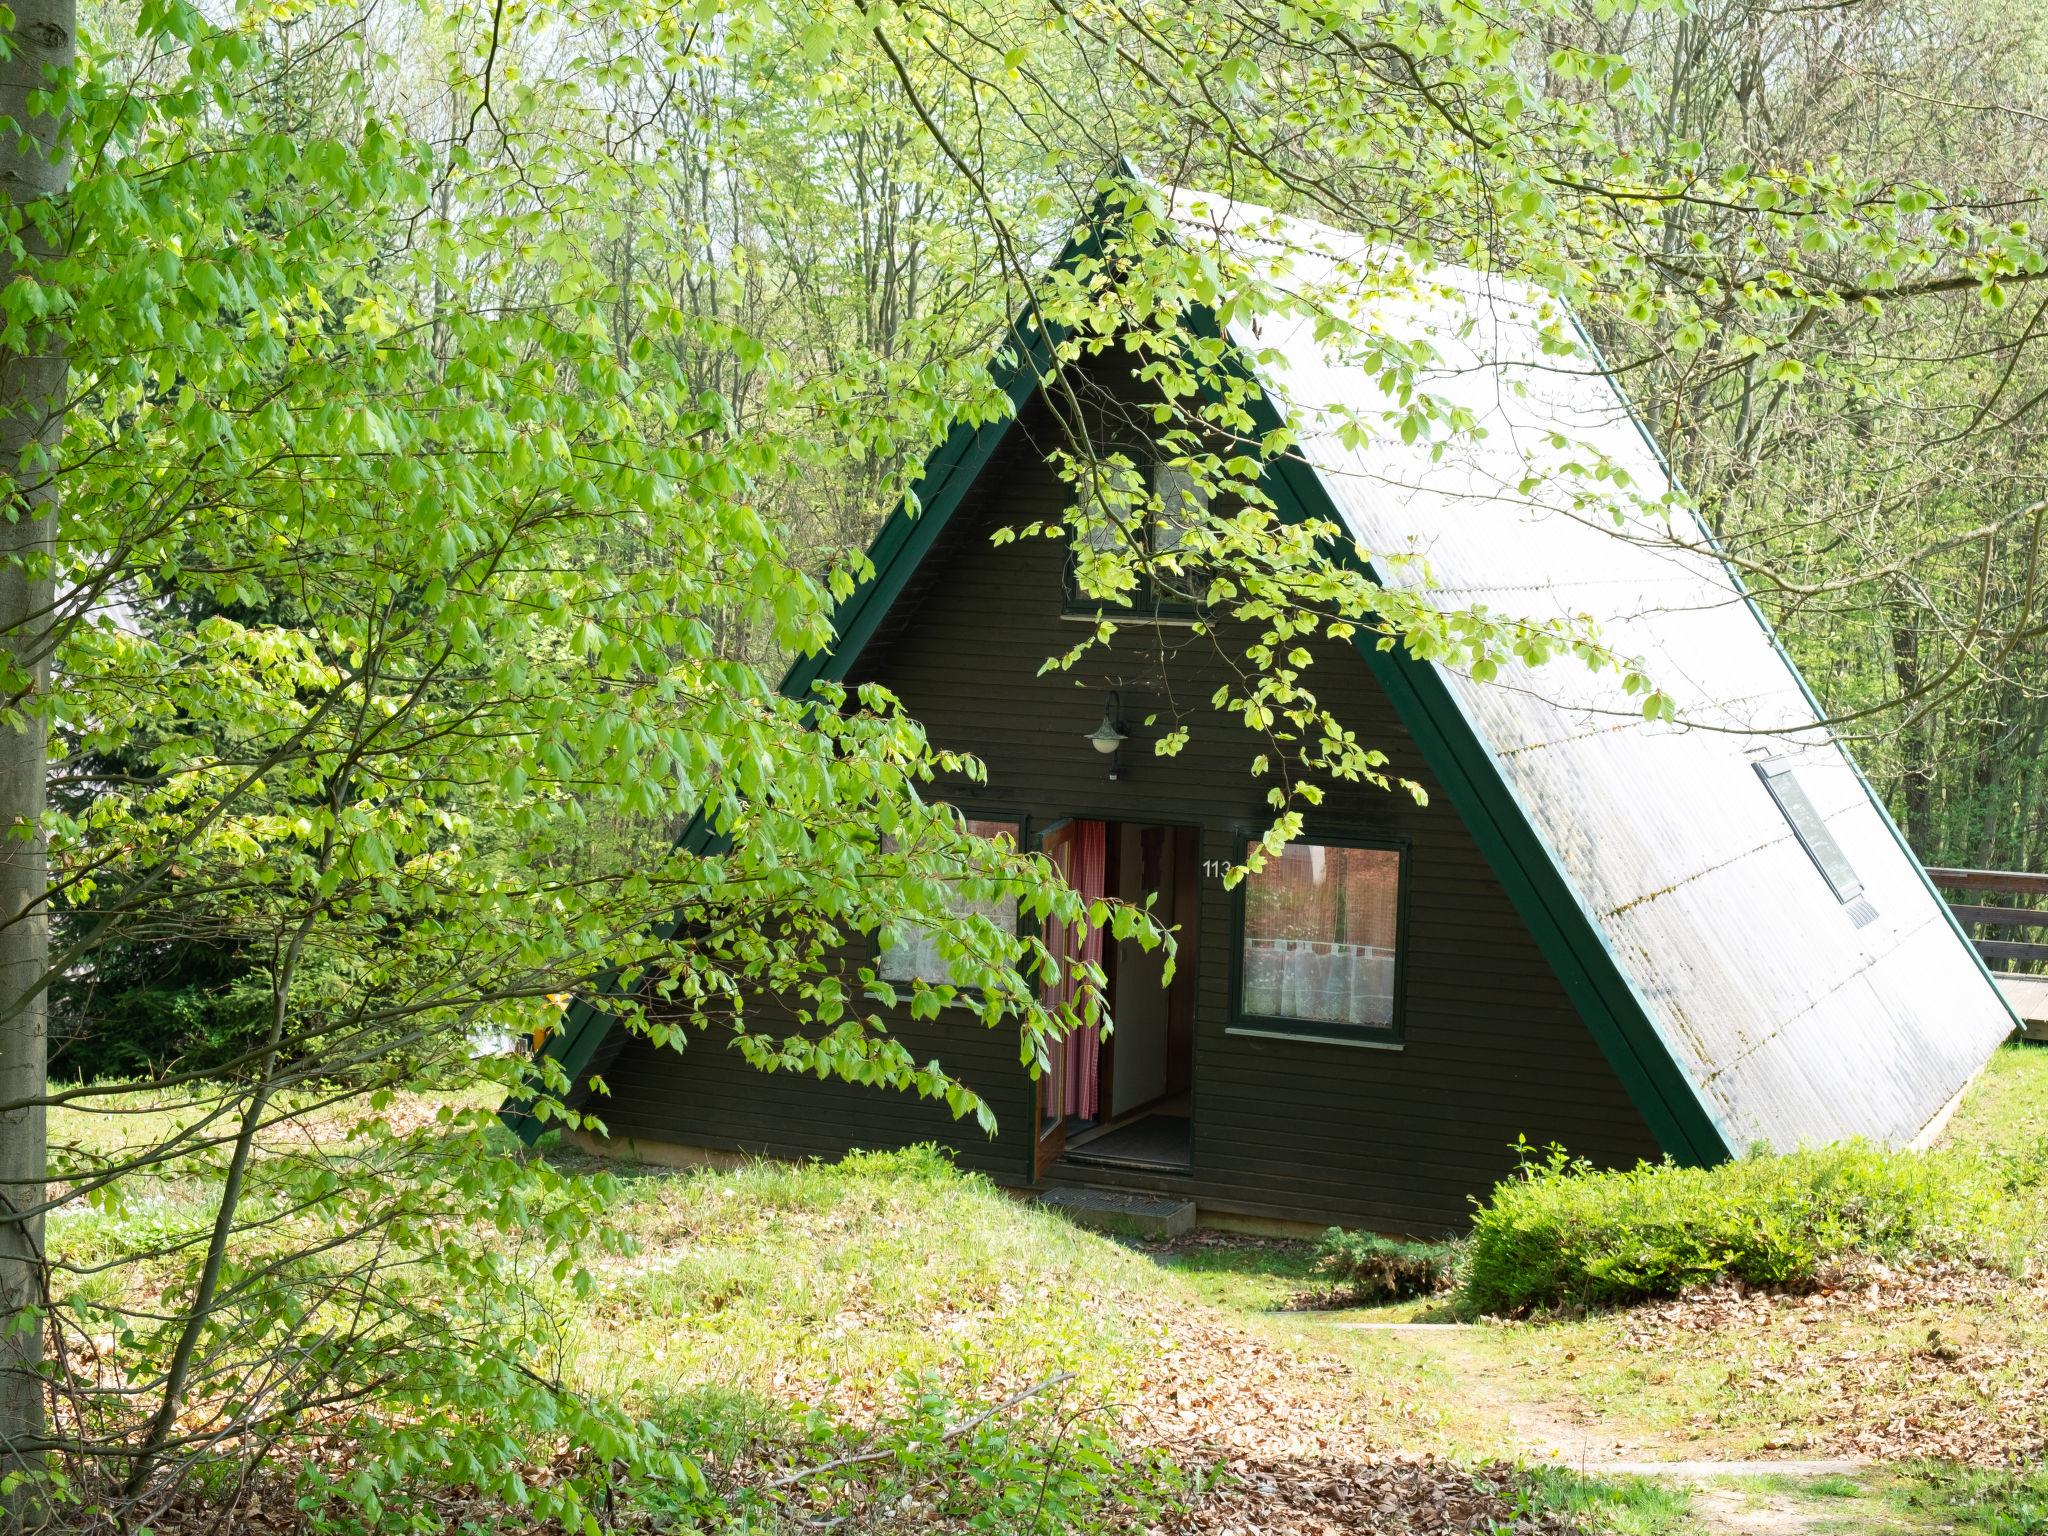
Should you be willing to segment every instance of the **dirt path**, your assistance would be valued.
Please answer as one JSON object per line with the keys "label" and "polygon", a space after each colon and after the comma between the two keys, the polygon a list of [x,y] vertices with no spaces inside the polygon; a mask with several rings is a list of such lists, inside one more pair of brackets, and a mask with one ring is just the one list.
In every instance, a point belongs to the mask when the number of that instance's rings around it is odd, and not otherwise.
{"label": "dirt path", "polygon": [[1358,1374],[1372,1374],[1373,1363],[1408,1364],[1438,1399],[1456,1406],[1456,1420],[1446,1424],[1446,1436],[1454,1442],[1524,1462],[1546,1462],[1586,1473],[1607,1466],[1701,1456],[1698,1444],[1675,1445],[1577,1401],[1562,1401],[1533,1389],[1529,1373],[1504,1367],[1482,1329],[1449,1323],[1360,1323],[1321,1320],[1295,1332],[1309,1348],[1334,1348]]}
{"label": "dirt path", "polygon": [[1502,1455],[1525,1465],[1555,1465],[1601,1480],[1643,1478],[1688,1494],[1688,1536],[1815,1536],[1853,1531],[1860,1536],[1916,1536],[1925,1526],[1882,1508],[1870,1465],[1851,1459],[1773,1459],[1700,1457],[1698,1445],[1678,1446],[1586,1409],[1583,1404],[1556,1400],[1530,1388],[1542,1384],[1525,1373],[1506,1370],[1480,1347],[1468,1327],[1438,1324],[1330,1322],[1303,1332],[1303,1341],[1315,1346],[1318,1334],[1378,1335],[1381,1343],[1423,1353],[1451,1377],[1452,1390],[1474,1418],[1500,1427]]}
{"label": "dirt path", "polygon": [[[1227,1415],[1228,1458],[1263,1491],[1203,1530],[1340,1536],[1414,1528],[1353,1520],[1371,1478],[1354,1481],[1361,1464],[1408,1463],[1403,1481],[1474,1468],[1512,1498],[1533,1487],[1546,1515],[1575,1508],[1569,1529],[1648,1536],[1930,1536],[1955,1530],[1937,1481],[1916,1470],[1921,1444],[1946,1429],[1928,1410],[1927,1381],[1944,1390],[1999,1339],[2034,1335],[1993,1323],[2035,1296],[1947,1270],[1886,1273],[1806,1298],[1711,1292],[1612,1318],[1565,1320],[1555,1327],[1435,1322],[1422,1305],[1353,1310],[1293,1309],[1292,1277],[1216,1265],[1202,1278],[1207,1302],[1175,1318],[1169,1332],[1198,1316],[1204,1369],[1246,1350],[1213,1384],[1178,1394],[1211,1444]],[[2009,1354],[2018,1424],[2034,1400],[2024,1349]],[[1256,1505],[1314,1485],[1289,1522],[1256,1515]],[[1868,1436],[1866,1425],[1896,1420],[1911,1405],[1916,1441]],[[1961,1344],[1954,1360],[1927,1344],[1929,1309]],[[1974,1400],[1955,1410],[1973,1424],[1997,1416]],[[1946,1453],[1935,1460],[1988,1466],[1975,1456]],[[1409,1486],[1398,1504],[1412,1512],[1417,1490]]]}
{"label": "dirt path", "polygon": [[[1278,1330],[1208,1308],[1164,1308],[1158,1318],[1163,1347],[1145,1389],[1144,1420],[1159,1445],[1186,1465],[1206,1464],[1230,1474],[1175,1527],[1176,1536],[1458,1536],[1508,1529],[1531,1536],[1638,1529],[1659,1536],[1826,1536],[1852,1529],[1860,1536],[1904,1536],[1914,1529],[1874,1519],[1844,1528],[1842,1495],[1809,1497],[1799,1485],[1855,1470],[1847,1463],[1702,1461],[1675,1457],[1673,1446],[1619,1436],[1611,1423],[1527,1390],[1529,1382],[1488,1357],[1470,1331],[1453,1327],[1378,1326],[1310,1319]],[[1417,1437],[1389,1418],[1399,1388],[1366,1357],[1341,1347],[1346,1332],[1381,1333],[1444,1374],[1433,1385],[1437,1396],[1455,1396],[1464,1411],[1459,1422],[1432,1438]],[[1582,1526],[1566,1509],[1528,1510],[1515,1493],[1526,1467],[1557,1466],[1616,1491],[1611,1511]],[[1632,1523],[1624,1510],[1631,1498],[1661,1504],[1668,1515],[1655,1525]],[[1684,1493],[1645,1500],[1627,1491],[1642,1478]],[[1490,1437],[1474,1436],[1474,1424],[1491,1426]]]}
{"label": "dirt path", "polygon": [[1693,1495],[1693,1511],[1702,1528],[1719,1536],[1808,1536],[1832,1524],[1828,1513],[1815,1508],[1813,1502],[1782,1493],[1767,1493],[1759,1497],[1751,1490],[1723,1484],[1700,1487]]}
{"label": "dirt path", "polygon": [[1332,1332],[1395,1336],[1406,1346],[1427,1351],[1456,1380],[1458,1396],[1478,1414],[1506,1427],[1504,1452],[1521,1461],[1556,1463],[1584,1472],[1639,1475],[1754,1477],[1768,1475],[1816,1477],[1856,1473],[1869,1464],[1861,1458],[1755,1458],[1715,1453],[1712,1443],[1674,1442],[1574,1402],[1561,1401],[1532,1390],[1530,1374],[1506,1370],[1472,1343],[1477,1331],[1465,1325],[1337,1322],[1327,1325]]}

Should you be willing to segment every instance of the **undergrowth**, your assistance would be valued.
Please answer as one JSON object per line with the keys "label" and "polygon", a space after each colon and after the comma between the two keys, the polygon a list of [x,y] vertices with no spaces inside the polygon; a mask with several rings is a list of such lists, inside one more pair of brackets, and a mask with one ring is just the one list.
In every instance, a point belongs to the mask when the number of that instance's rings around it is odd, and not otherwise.
{"label": "undergrowth", "polygon": [[673,1438],[704,1453],[714,1513],[683,1505],[651,1511],[665,1528],[778,1529],[1088,1532],[1145,1529],[1188,1497],[1192,1483],[1163,1458],[1130,1443],[1121,1416],[1150,1354],[1149,1333],[1123,1302],[1157,1281],[1141,1257],[1008,1196],[934,1147],[922,1147],[854,1154],[835,1164],[750,1163],[733,1169],[632,1175],[611,1219],[639,1248],[632,1258],[598,1268],[598,1295],[568,1329],[566,1371],[589,1391],[642,1409]]}
{"label": "undergrowth", "polygon": [[1450,1283],[1457,1257],[1455,1245],[1407,1240],[1331,1227],[1316,1248],[1315,1271],[1328,1282],[1335,1297],[1354,1304],[1394,1301],[1433,1294]]}
{"label": "undergrowth", "polygon": [[980,1533],[1038,1532],[1094,1533],[1148,1528],[1187,1501],[1199,1483],[1159,1452],[1122,1444],[1099,1404],[1051,1395],[1013,1408],[998,1404],[970,1411],[935,1377],[920,1382],[903,1407],[872,1430],[851,1433],[831,1421],[817,1420],[818,1432],[804,1451],[809,1467],[786,1474],[740,1504],[758,1513],[796,1513],[806,1524],[827,1523],[837,1527],[897,1529],[929,1523],[945,1530]]}
{"label": "undergrowth", "polygon": [[1559,1465],[1538,1464],[1523,1469],[1516,1500],[1523,1512],[1557,1511],[1576,1518],[1585,1527],[1608,1536],[1680,1536],[1698,1530],[1691,1513],[1692,1498],[1688,1488],[1641,1476],[1603,1477]]}

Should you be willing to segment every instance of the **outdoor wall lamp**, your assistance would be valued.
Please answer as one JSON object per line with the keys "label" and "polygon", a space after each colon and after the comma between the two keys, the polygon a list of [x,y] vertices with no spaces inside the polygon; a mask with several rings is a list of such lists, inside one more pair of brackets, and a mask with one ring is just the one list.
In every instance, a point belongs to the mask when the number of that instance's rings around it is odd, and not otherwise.
{"label": "outdoor wall lamp", "polygon": [[1102,721],[1085,739],[1101,754],[1111,759],[1109,774],[1111,780],[1119,779],[1122,774],[1120,748],[1128,738],[1128,730],[1120,715],[1120,695],[1112,690],[1106,697]]}

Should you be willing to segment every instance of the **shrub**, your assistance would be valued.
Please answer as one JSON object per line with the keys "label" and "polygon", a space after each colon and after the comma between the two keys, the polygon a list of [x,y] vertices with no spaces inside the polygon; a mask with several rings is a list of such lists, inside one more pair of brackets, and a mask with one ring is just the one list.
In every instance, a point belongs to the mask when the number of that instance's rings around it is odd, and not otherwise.
{"label": "shrub", "polygon": [[1328,1277],[1333,1288],[1357,1303],[1397,1300],[1436,1292],[1450,1280],[1456,1253],[1451,1245],[1400,1240],[1331,1227],[1317,1245],[1315,1271]]}
{"label": "shrub", "polygon": [[1533,1309],[1617,1303],[1677,1292],[1727,1276],[1755,1285],[1801,1288],[1811,1285],[1824,1265],[1854,1252],[1885,1258],[1958,1251],[1974,1236],[1997,1228],[1998,1188],[1976,1161],[1889,1149],[1854,1141],[1785,1155],[1758,1153],[1707,1169],[1645,1163],[1629,1171],[1604,1172],[1555,1148],[1538,1159],[1525,1144],[1522,1168],[1477,1207],[1463,1280],[1463,1302],[1480,1313],[1522,1313]]}

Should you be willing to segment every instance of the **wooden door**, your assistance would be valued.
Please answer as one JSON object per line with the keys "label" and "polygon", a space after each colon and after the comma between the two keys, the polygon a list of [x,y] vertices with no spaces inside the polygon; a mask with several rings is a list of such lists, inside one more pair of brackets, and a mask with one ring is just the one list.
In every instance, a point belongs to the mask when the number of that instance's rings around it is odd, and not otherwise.
{"label": "wooden door", "polygon": [[1050,1064],[1040,1077],[1038,1084],[1037,1124],[1033,1155],[1033,1179],[1043,1178],[1048,1170],[1064,1153],[1066,1142],[1066,1118],[1064,1102],[1064,1083],[1066,1072],[1066,1049],[1064,1040],[1051,1043],[1049,1050]]}

